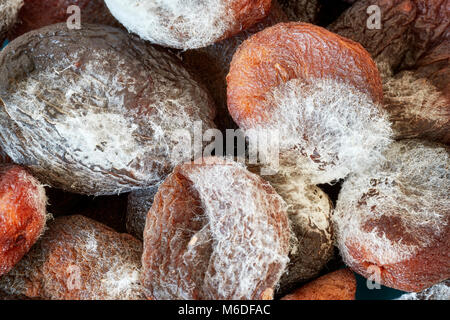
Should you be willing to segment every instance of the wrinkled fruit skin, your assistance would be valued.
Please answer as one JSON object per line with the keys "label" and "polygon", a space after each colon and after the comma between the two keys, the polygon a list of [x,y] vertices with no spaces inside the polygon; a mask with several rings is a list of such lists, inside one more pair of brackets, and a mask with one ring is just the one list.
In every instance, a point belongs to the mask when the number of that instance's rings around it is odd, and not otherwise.
{"label": "wrinkled fruit skin", "polygon": [[450,279],[445,281],[437,284],[420,292],[416,293],[415,292],[411,293],[406,293],[400,296],[397,300],[450,300]]}
{"label": "wrinkled fruit skin", "polygon": [[81,23],[103,24],[118,27],[121,25],[111,15],[102,0],[49,0],[43,1],[29,0],[25,0],[24,5],[19,12],[18,18],[19,22],[8,35],[9,40],[12,40],[27,32],[38,29],[45,26],[62,22],[66,22],[73,12],[67,13],[68,7],[75,5],[80,8],[81,18]]}
{"label": "wrinkled fruit skin", "polygon": [[214,100],[218,110],[215,121],[219,129],[223,131],[227,129],[236,129],[237,127],[230,115],[227,106],[227,90],[226,77],[229,71],[231,61],[234,54],[243,41],[247,39],[252,35],[268,27],[276,24],[280,22],[287,22],[288,18],[277,3],[273,2],[271,10],[268,16],[260,22],[245,30],[231,37],[204,48],[192,50],[188,50],[182,53],[183,62],[199,76],[211,94]]}
{"label": "wrinkled fruit skin", "polygon": [[290,233],[285,204],[269,184],[236,163],[215,158],[207,158],[203,164],[190,163],[177,166],[173,172],[160,187],[148,214],[144,235],[144,245],[142,281],[148,297],[159,300],[164,299],[271,299],[276,285],[284,271],[288,258]]}
{"label": "wrinkled fruit skin", "polygon": [[[337,20],[327,28],[331,31],[358,42],[369,52],[377,63],[383,65],[393,71],[413,68],[418,59],[426,54],[429,49],[448,39],[449,30],[448,9],[448,0],[362,0],[357,2],[350,8]],[[381,29],[367,28],[367,20],[369,16],[366,12],[367,8],[372,5],[377,5],[381,12]]]}
{"label": "wrinkled fruit skin", "polygon": [[281,7],[286,13],[290,21],[298,21],[312,23],[317,23],[318,14],[320,9],[320,4],[318,0],[278,0]]}
{"label": "wrinkled fruit skin", "polygon": [[282,298],[282,300],[355,300],[356,288],[356,279],[354,273],[348,269],[342,269],[337,271],[327,274],[301,287],[290,294]]}
{"label": "wrinkled fruit skin", "polygon": [[28,251],[37,240],[43,231],[46,220],[46,202],[47,200],[43,186],[23,168],[14,165],[0,164],[0,277],[11,269]]}
{"label": "wrinkled fruit skin", "polygon": [[0,147],[0,164],[3,163],[10,163],[11,161],[11,160],[7,155],[7,154],[2,151]]}
{"label": "wrinkled fruit skin", "polygon": [[[287,272],[281,277],[279,292],[287,292],[293,289],[296,284],[306,281],[318,275],[332,257],[334,252],[333,237],[331,222],[331,215],[333,208],[331,202],[326,194],[316,186],[309,186],[305,191],[304,196],[310,198],[310,212],[306,212],[305,208],[302,208],[302,202],[291,202],[284,197],[285,201],[292,206],[288,211],[289,219],[292,230],[296,237],[296,243],[295,250],[291,250],[290,257],[290,261],[287,268]],[[314,218],[322,219],[324,223],[319,225]],[[313,212],[314,204],[321,208],[315,210],[320,212]],[[278,193],[283,196],[275,186],[274,186]]]}
{"label": "wrinkled fruit skin", "polygon": [[134,300],[144,299],[143,291],[139,282],[140,260],[142,252],[142,243],[128,234],[120,234],[98,222],[82,216],[75,215],[66,217],[60,217],[49,223],[46,232],[25,257],[7,274],[0,278],[0,289],[14,295],[24,295],[31,298],[59,300],[113,300],[117,299]]}
{"label": "wrinkled fruit skin", "polygon": [[19,11],[23,4],[23,0],[0,0],[0,49],[6,37],[8,32],[14,25],[17,21]]}
{"label": "wrinkled fruit skin", "polygon": [[128,199],[126,217],[126,228],[127,232],[133,235],[138,239],[143,240],[143,237],[147,215],[153,203],[154,198],[158,190],[158,186],[154,186],[146,189],[138,190],[132,192],[128,195]]}
{"label": "wrinkled fruit skin", "polygon": [[336,242],[344,261],[351,269],[367,278],[375,276],[382,285],[405,291],[419,292],[450,277],[450,262],[448,255],[450,244],[450,201],[448,197],[450,186],[448,171],[450,164],[450,148],[442,144],[412,139],[394,142],[385,154],[386,160],[371,170],[350,176],[343,184],[332,219],[336,236]]}
{"label": "wrinkled fruit skin", "polygon": [[[397,138],[423,138],[448,144],[450,143],[450,86],[450,48],[450,22],[448,18],[449,0],[362,0],[357,2],[332,24],[328,28],[332,31],[362,44],[370,53],[379,67],[383,80],[383,85],[385,96],[385,109],[389,112]],[[380,8],[381,16],[381,29],[370,29],[366,27],[368,15],[366,11],[369,5],[376,5]]]}
{"label": "wrinkled fruit skin", "polygon": [[200,121],[205,129],[214,128],[214,106],[209,94],[191,77],[176,57],[161,49],[147,44],[118,29],[106,26],[84,24],[81,30],[69,30],[64,23],[42,28],[28,33],[10,43],[0,54],[0,127],[0,144],[15,163],[26,165],[42,182],[67,191],[92,195],[105,195],[121,193],[159,183],[173,168],[171,153],[180,140],[175,131],[181,128],[192,128],[194,122]]}
{"label": "wrinkled fruit skin", "polygon": [[227,92],[229,111],[236,123],[243,129],[248,129],[248,123],[264,122],[264,119],[260,119],[263,110],[259,110],[264,104],[265,96],[270,90],[292,79],[299,79],[307,83],[314,79],[334,79],[350,85],[369,95],[375,103],[381,103],[383,99],[381,80],[377,69],[369,54],[357,43],[334,34],[322,28],[310,24],[292,22],[294,23],[281,23],[257,33],[243,43],[234,55],[227,78],[228,87]]}

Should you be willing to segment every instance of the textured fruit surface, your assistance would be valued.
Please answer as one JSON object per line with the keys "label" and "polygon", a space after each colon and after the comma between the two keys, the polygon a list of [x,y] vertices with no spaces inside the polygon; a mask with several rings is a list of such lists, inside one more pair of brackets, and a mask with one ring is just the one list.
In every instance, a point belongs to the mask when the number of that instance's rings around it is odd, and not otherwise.
{"label": "textured fruit surface", "polygon": [[[449,17],[450,1],[446,0],[362,0],[357,2],[329,27],[330,30],[360,43],[369,51],[379,68],[384,82],[383,86],[385,97],[385,108],[389,113],[397,138],[414,138],[418,137],[449,144],[450,140],[450,89],[449,85],[450,81],[450,21]],[[372,5],[376,5],[380,10],[381,21],[377,28],[370,28],[366,27],[368,16],[365,11]]]}
{"label": "textured fruit surface", "polygon": [[257,176],[247,171],[244,166],[237,163],[216,158],[205,158],[203,164],[184,164],[176,167],[174,171],[160,187],[148,214],[144,235],[144,245],[142,281],[148,297],[158,299],[271,299],[277,284],[286,266],[288,258],[290,233],[285,203],[270,185]]}
{"label": "textured fruit surface", "polygon": [[233,121],[228,111],[226,94],[227,88],[226,79],[232,58],[237,49],[241,43],[252,35],[268,27],[280,22],[287,22],[288,18],[277,3],[273,1],[272,7],[268,16],[260,22],[245,30],[231,37],[206,47],[193,50],[188,50],[182,53],[184,63],[194,71],[201,79],[211,94],[214,100],[218,110],[215,121],[218,126],[221,130],[236,128],[237,126]]}
{"label": "textured fruit surface", "polygon": [[286,13],[290,21],[299,21],[304,22],[315,23],[318,17],[318,14],[320,9],[320,5],[319,0],[278,0],[278,1],[282,8]]}
{"label": "textured fruit surface", "polygon": [[[390,140],[392,133],[386,113],[380,106],[382,95],[381,81],[376,67],[369,55],[360,45],[314,25],[303,23],[280,23],[253,35],[240,46],[233,58],[227,80],[228,108],[232,117],[253,143],[259,143],[258,153],[268,159],[269,168],[287,175],[300,175],[307,178],[307,184],[324,184],[344,178],[351,172],[362,170],[377,162]],[[270,156],[276,149],[279,157]]]}
{"label": "textured fruit surface", "polygon": [[400,296],[397,300],[450,300],[450,279],[443,282],[435,285],[420,292],[406,293]]}
{"label": "textured fruit surface", "polygon": [[11,160],[4,151],[3,152],[1,148],[0,149],[0,164],[3,163],[10,163],[11,161]]}
{"label": "textured fruit surface", "polygon": [[15,295],[9,294],[1,290],[0,291],[0,301],[3,300],[9,301],[10,300],[29,300],[31,299],[23,295]]}
{"label": "textured fruit surface", "polygon": [[184,128],[189,131],[196,121],[202,122],[205,130],[213,127],[214,109],[212,100],[204,89],[197,84],[176,58],[162,49],[151,46],[120,30],[111,27],[84,24],[81,30],[68,30],[65,24],[57,24],[30,32],[11,42],[0,54],[0,144],[15,163],[26,165],[42,182],[67,191],[96,195],[115,194],[153,185],[165,177],[173,167],[172,151],[180,141],[177,130]]}
{"label": "textured fruit surface", "polygon": [[142,38],[161,45],[175,48],[186,49],[200,48],[231,36],[244,30],[265,17],[268,13],[271,5],[271,0],[209,0],[199,1],[167,0],[148,1],[138,0],[106,0],[105,2],[111,12],[129,31],[137,34]]}
{"label": "textured fruit surface", "polygon": [[[337,20],[329,26],[329,30],[358,42],[368,51],[379,65],[381,71],[390,70],[394,72],[398,70],[412,68],[421,56],[425,55],[429,49],[444,41],[448,41],[450,19],[448,18],[449,0],[359,0]],[[380,10],[380,28],[367,28],[368,19],[367,8],[372,5],[376,5]]]}
{"label": "textured fruit surface", "polygon": [[44,187],[24,169],[18,166],[5,164],[0,164],[0,276],[6,273],[16,264],[38,239],[44,229],[46,218],[46,199]]}
{"label": "textured fruit surface", "polygon": [[126,231],[142,241],[144,232],[146,219],[148,213],[153,203],[153,201],[159,186],[155,186],[146,189],[138,190],[132,192],[128,195],[128,199],[126,217]]}
{"label": "textured fruit surface", "polygon": [[17,21],[18,13],[23,4],[24,0],[0,0],[0,49],[2,45],[7,33],[10,29]]}
{"label": "textured fruit surface", "polygon": [[354,274],[348,269],[342,269],[323,276],[301,287],[290,294],[282,298],[282,300],[355,300],[356,288],[356,279]]}
{"label": "textured fruit surface", "polygon": [[8,39],[12,40],[25,33],[46,26],[62,22],[66,22],[73,13],[67,13],[69,7],[75,5],[80,8],[81,20],[81,24],[87,23],[111,25],[112,26],[121,26],[112,16],[102,0],[49,0],[43,1],[29,0],[25,0],[23,6],[19,12],[18,19],[18,23],[8,35]]}
{"label": "textured fruit surface", "polygon": [[111,196],[90,196],[66,192],[58,189],[47,187],[46,192],[48,199],[47,212],[54,217],[76,215],[82,215],[97,221],[111,228],[120,233],[126,233],[125,223],[126,219],[127,203],[128,194],[115,195]]}
{"label": "textured fruit surface", "polygon": [[450,165],[449,148],[445,145],[417,140],[403,140],[392,144],[385,154],[386,160],[370,170],[350,176],[344,183],[332,218],[336,234],[337,244],[345,263],[355,271],[366,277],[372,277],[387,286],[406,291],[421,291],[450,277],[450,262],[449,258],[450,238],[450,178],[448,173]]}
{"label": "textured fruit surface", "polygon": [[305,23],[297,23],[281,23],[257,33],[243,43],[234,55],[227,78],[228,87],[227,91],[229,111],[238,125],[246,129],[256,122],[264,121],[264,109],[269,107],[264,102],[268,93],[274,88],[293,79],[298,79],[307,85],[316,79],[332,79],[354,87],[370,96],[374,102],[381,103],[383,98],[381,80],[376,67],[369,54],[357,43],[332,33],[320,27]]}
{"label": "textured fruit surface", "polygon": [[140,259],[142,252],[142,243],[128,234],[120,234],[98,222],[82,216],[77,215],[66,217],[60,217],[49,223],[46,232],[25,257],[7,274],[0,278],[0,289],[10,294],[23,295],[42,299],[71,300],[126,299],[124,300],[144,299],[143,291],[139,281],[139,274],[141,266]]}
{"label": "textured fruit surface", "polygon": [[290,260],[286,271],[281,278],[279,292],[287,292],[293,289],[296,284],[306,281],[314,277],[321,271],[332,256],[334,247],[333,235],[331,223],[331,215],[333,208],[330,199],[319,187],[307,185],[302,179],[290,177],[286,179],[271,179],[275,176],[269,176],[269,180],[271,184],[288,205],[288,215],[292,230],[295,236],[294,242],[289,255]]}

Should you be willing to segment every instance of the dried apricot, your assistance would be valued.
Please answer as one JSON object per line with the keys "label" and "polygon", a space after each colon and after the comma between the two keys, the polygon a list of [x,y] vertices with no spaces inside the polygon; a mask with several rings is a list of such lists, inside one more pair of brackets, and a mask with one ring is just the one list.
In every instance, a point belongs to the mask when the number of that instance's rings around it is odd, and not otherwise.
{"label": "dried apricot", "polygon": [[325,275],[301,287],[290,294],[282,298],[282,300],[355,300],[356,290],[356,279],[354,274],[348,269],[340,269],[342,270],[335,271]]}
{"label": "dried apricot", "polygon": [[8,31],[12,28],[17,21],[18,14],[20,9],[23,5],[24,0],[0,0],[0,50]]}
{"label": "dried apricot", "polygon": [[312,23],[317,23],[318,16],[320,9],[320,0],[278,0],[278,1],[282,8],[286,13],[290,21],[298,21]]}
{"label": "dried apricot", "polygon": [[417,140],[402,140],[392,144],[385,154],[386,160],[369,170],[350,176],[343,184],[332,220],[334,225],[338,246],[345,262],[354,271],[390,287],[406,291],[421,291],[450,277],[450,263],[448,256],[450,245],[450,180],[448,172],[450,164],[450,149],[446,145]]}
{"label": "dried apricot", "polygon": [[102,24],[114,26],[121,26],[112,16],[102,0],[49,0],[43,1],[29,0],[25,0],[22,8],[20,9],[18,17],[19,22],[8,35],[8,39],[12,40],[27,32],[49,25],[67,21],[70,15],[67,11],[70,6],[75,5],[80,8],[80,23],[85,23]]}
{"label": "dried apricot", "polygon": [[64,217],[59,217],[48,224],[48,229],[42,237],[33,247],[27,255],[7,274],[0,278],[0,289],[9,294],[22,295],[33,298],[61,300],[73,300],[124,299],[129,300],[144,299],[143,289],[139,281],[139,276],[141,265],[140,260],[142,253],[142,243],[128,234],[120,234],[98,222],[79,215]]}
{"label": "dried apricot", "polygon": [[270,185],[238,163],[218,158],[205,158],[202,164],[188,163],[177,166],[160,187],[148,214],[144,234],[144,245],[142,282],[146,290],[147,297],[158,299],[271,299],[277,284],[288,262],[290,232],[285,203]]}
{"label": "dried apricot", "polygon": [[44,187],[32,176],[24,169],[16,165],[0,164],[0,277],[11,269],[28,251],[40,236],[43,231],[47,217],[46,210],[46,197]]}
{"label": "dried apricot", "polygon": [[242,42],[252,35],[268,27],[283,21],[289,21],[285,14],[276,2],[273,2],[269,15],[260,22],[245,30],[231,37],[206,47],[193,50],[188,50],[182,53],[183,62],[198,75],[211,94],[215,102],[217,108],[217,112],[215,122],[220,129],[224,130],[237,128],[228,111],[226,93],[227,87],[226,78],[233,55]]}
{"label": "dried apricot", "polygon": [[331,215],[333,208],[330,199],[319,187],[308,185],[298,177],[281,178],[277,175],[275,176],[268,176],[267,179],[275,189],[280,196],[285,200],[288,206],[288,215],[292,230],[295,237],[289,256],[290,260],[285,273],[280,280],[279,288],[278,292],[286,292],[292,290],[296,284],[307,281],[316,276],[317,276],[331,258],[334,252],[334,242],[331,223]]}
{"label": "dried apricot", "polygon": [[[287,177],[281,174],[263,175],[262,178],[270,183],[286,203],[288,207],[287,212],[292,231],[291,248],[289,255],[289,262],[285,271],[280,280],[276,294],[282,294],[288,292],[295,288],[298,284],[306,281],[318,275],[332,257],[334,252],[334,244],[331,219],[333,208],[331,201],[326,193],[316,186],[308,185],[301,176],[291,176]],[[247,164],[248,170],[256,174],[261,173],[261,166],[257,165]]]}
{"label": "dried apricot", "polygon": [[360,170],[378,161],[381,151],[390,143],[391,129],[385,113],[380,106],[383,96],[380,76],[376,67],[369,55],[359,44],[341,37],[322,28],[304,23],[281,23],[257,33],[243,43],[234,55],[227,79],[228,108],[234,120],[250,136],[266,135],[270,133],[278,137],[275,141],[277,145],[268,144],[258,150],[261,154],[278,147],[280,156],[279,160],[281,172],[301,174],[310,179],[311,184],[327,183],[344,177],[352,171]]}
{"label": "dried apricot", "polygon": [[15,163],[27,166],[43,183],[71,192],[98,195],[117,194],[159,183],[172,169],[178,160],[171,157],[174,148],[179,142],[179,137],[175,133],[180,129],[192,130],[195,122],[201,122],[204,129],[214,128],[214,105],[207,91],[196,82],[181,64],[178,58],[159,48],[150,45],[118,29],[106,26],[84,24],[81,30],[69,30],[65,24],[55,24],[26,34],[11,42],[0,54],[0,125],[2,129],[0,144]]}
{"label": "dried apricot", "polygon": [[150,1],[136,0],[105,0],[106,4],[115,18],[121,22],[130,32],[134,32],[144,39],[160,45],[183,49],[192,49],[206,46],[231,36],[244,30],[265,17],[269,11],[272,0],[207,0],[199,1],[167,0]]}
{"label": "dried apricot", "polygon": [[[449,4],[448,0],[359,0],[351,7],[336,21],[328,27],[332,31],[361,43],[371,54],[379,68],[383,79],[383,87],[385,95],[385,108],[389,114],[392,122],[396,138],[422,138],[450,144],[450,112],[448,107],[450,103],[449,88],[450,70],[449,66],[450,56],[450,22],[448,18]],[[367,25],[369,17],[366,11],[370,5],[379,9],[379,21],[371,27]]]}

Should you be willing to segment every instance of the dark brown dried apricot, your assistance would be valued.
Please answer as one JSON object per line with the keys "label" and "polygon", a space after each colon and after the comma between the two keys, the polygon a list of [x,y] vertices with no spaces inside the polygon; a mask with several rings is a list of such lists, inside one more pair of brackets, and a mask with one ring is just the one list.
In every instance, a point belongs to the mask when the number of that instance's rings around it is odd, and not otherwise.
{"label": "dark brown dried apricot", "polygon": [[8,35],[9,40],[12,40],[27,32],[49,25],[67,21],[70,15],[66,10],[73,5],[79,6],[81,15],[81,23],[88,23],[109,25],[117,27],[121,25],[112,17],[103,0],[49,0],[43,1],[29,0],[25,0],[23,7],[19,10],[18,21],[19,21]]}
{"label": "dark brown dried apricot", "polygon": [[450,38],[449,40],[430,50],[427,55],[420,59],[413,69],[401,71],[391,77],[387,77],[384,82],[385,106],[391,121],[397,139],[412,138],[423,138],[434,141],[450,144]]}
{"label": "dark brown dried apricot", "polygon": [[107,26],[84,24],[81,30],[69,30],[64,22],[29,32],[11,42],[0,54],[0,144],[15,163],[25,165],[44,183],[70,192],[99,195],[117,194],[159,183],[172,169],[176,161],[171,157],[173,149],[180,141],[176,133],[179,129],[191,130],[196,122],[201,122],[204,129],[214,128],[214,107],[213,102],[206,90],[196,82],[181,64],[180,60],[165,50],[149,45],[119,29]]}
{"label": "dark brown dried apricot", "polygon": [[221,130],[232,129],[237,128],[228,111],[227,104],[227,90],[226,77],[229,71],[231,61],[234,54],[241,43],[252,35],[268,27],[276,24],[280,22],[287,22],[288,18],[277,3],[273,2],[269,15],[262,21],[243,31],[238,34],[207,47],[193,50],[188,50],[182,53],[183,62],[200,78],[211,94],[215,102],[217,108],[217,112],[215,122]]}
{"label": "dark brown dried apricot", "polygon": [[320,0],[278,0],[281,7],[286,13],[290,21],[298,21],[312,23],[316,24],[318,16],[320,9]]}
{"label": "dark brown dried apricot", "polygon": [[0,277],[11,269],[28,251],[40,236],[43,231],[47,217],[46,210],[46,197],[44,187],[24,169],[18,166],[5,164],[0,164]]}
{"label": "dark brown dried apricot", "polygon": [[3,163],[10,163],[11,161],[11,160],[6,153],[2,151],[1,147],[0,150],[0,164]]}
{"label": "dark brown dried apricot", "polygon": [[391,131],[390,124],[380,105],[382,101],[382,86],[378,71],[370,56],[360,45],[314,25],[303,23],[281,23],[257,33],[243,43],[234,55],[227,79],[228,108],[233,118],[239,126],[254,142],[257,138],[259,154],[266,158],[270,158],[271,150],[276,150],[278,157],[268,161],[270,167],[287,175],[293,174],[302,175],[310,180],[306,183],[313,185],[327,183],[343,178],[351,172],[361,170],[367,166],[371,166],[380,157],[380,153],[390,142]]}
{"label": "dark brown dried apricot", "polygon": [[[450,20],[448,16],[450,5],[449,0],[360,0],[351,7],[336,21],[328,27],[332,31],[361,43],[371,54],[379,68],[383,79],[383,86],[385,97],[385,109],[389,112],[396,138],[422,138],[450,144],[450,98],[449,94],[450,72],[449,64],[450,58]],[[380,12],[380,25],[375,28],[367,28],[367,21],[369,17],[366,11],[369,6],[376,6]]]}
{"label": "dark brown dried apricot", "polygon": [[144,245],[142,281],[148,297],[159,299],[271,299],[277,284],[286,266],[288,258],[290,233],[285,203],[270,185],[259,177],[247,171],[244,166],[234,162],[217,158],[205,158],[201,164],[189,163],[177,166],[160,187],[148,214],[144,235]]}
{"label": "dark brown dried apricot", "polygon": [[142,241],[144,232],[146,219],[148,213],[153,203],[154,198],[158,190],[158,186],[154,186],[149,188],[148,188],[131,192],[128,196],[127,210],[126,215],[126,231]]}
{"label": "dark brown dried apricot", "polygon": [[49,223],[46,232],[25,257],[7,274],[0,278],[0,289],[9,294],[22,295],[33,298],[61,300],[83,300],[116,299],[132,300],[137,299],[145,299],[139,280],[139,276],[141,265],[142,243],[128,234],[120,234],[98,222],[79,215],[59,217]]}

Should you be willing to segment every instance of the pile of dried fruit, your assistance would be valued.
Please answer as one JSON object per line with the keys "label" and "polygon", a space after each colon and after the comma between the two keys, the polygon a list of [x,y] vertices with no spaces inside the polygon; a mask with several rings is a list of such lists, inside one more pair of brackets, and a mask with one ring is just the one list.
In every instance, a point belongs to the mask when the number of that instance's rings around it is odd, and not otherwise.
{"label": "pile of dried fruit", "polygon": [[[400,299],[449,299],[450,253],[450,25],[448,0],[369,0],[347,1],[293,0],[211,0],[186,2],[181,0],[111,0],[69,1],[0,0],[0,42],[10,41],[0,52],[0,299],[281,299],[292,300],[329,299],[356,299],[356,273],[389,287],[409,292]],[[247,148],[258,137],[259,163],[250,162],[251,149],[241,151],[234,135],[227,137],[228,129],[238,129]],[[211,131],[217,140],[211,153]],[[269,133],[279,139],[260,139]],[[222,150],[231,144],[234,154]]]}

